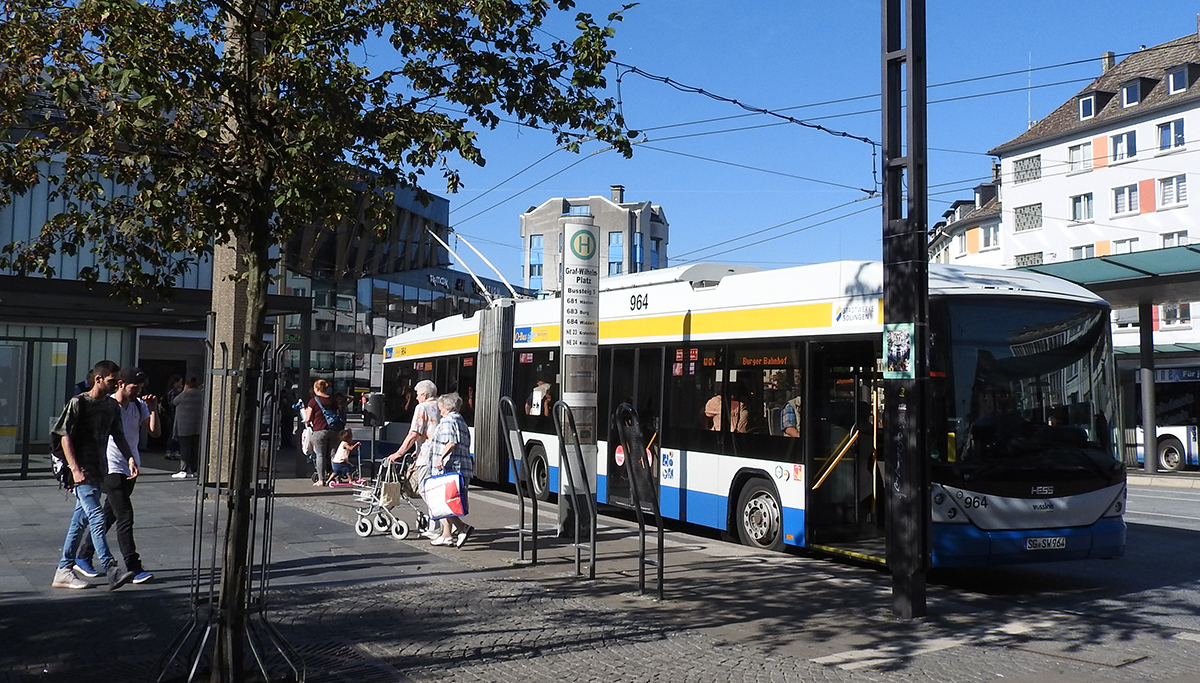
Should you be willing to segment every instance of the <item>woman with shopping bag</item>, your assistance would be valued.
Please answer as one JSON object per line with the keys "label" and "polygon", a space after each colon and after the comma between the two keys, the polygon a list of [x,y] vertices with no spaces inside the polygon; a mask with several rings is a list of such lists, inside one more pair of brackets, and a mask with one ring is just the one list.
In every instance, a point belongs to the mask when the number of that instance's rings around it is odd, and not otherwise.
{"label": "woman with shopping bag", "polygon": [[432,439],[432,475],[424,481],[423,496],[430,510],[430,519],[441,519],[442,535],[430,541],[432,545],[462,547],[475,529],[461,520],[467,513],[467,487],[473,475],[473,460],[470,450],[470,435],[467,424],[459,412],[462,405],[461,397],[455,392],[438,397],[437,404],[441,418],[436,427]]}

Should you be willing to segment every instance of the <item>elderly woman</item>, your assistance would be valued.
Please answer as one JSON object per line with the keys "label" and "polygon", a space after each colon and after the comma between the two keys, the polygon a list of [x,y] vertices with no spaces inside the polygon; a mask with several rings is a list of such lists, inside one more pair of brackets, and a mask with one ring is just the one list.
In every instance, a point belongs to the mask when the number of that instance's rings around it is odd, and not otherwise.
{"label": "elderly woman", "polygon": [[[461,397],[456,393],[448,393],[437,398],[437,404],[441,417],[431,438],[433,459],[432,466],[434,473],[455,472],[462,474],[462,498],[466,510],[466,488],[473,475],[473,460],[470,450],[470,436],[467,424],[459,412],[462,406]],[[431,545],[463,547],[473,531],[473,527],[464,523],[458,516],[441,519],[442,535],[432,540]]]}

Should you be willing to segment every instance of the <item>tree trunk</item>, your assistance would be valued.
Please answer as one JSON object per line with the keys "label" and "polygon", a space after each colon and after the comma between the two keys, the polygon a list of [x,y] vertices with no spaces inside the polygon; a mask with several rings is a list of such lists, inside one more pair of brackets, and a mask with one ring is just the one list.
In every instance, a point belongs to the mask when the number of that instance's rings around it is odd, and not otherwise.
{"label": "tree trunk", "polygon": [[231,400],[233,424],[229,442],[224,446],[230,450],[229,466],[218,477],[228,476],[230,497],[227,515],[218,604],[219,613],[214,666],[211,679],[215,683],[238,683],[245,678],[246,620],[252,569],[251,524],[257,499],[253,490],[260,435],[260,424],[257,416],[259,379],[262,373],[263,349],[262,335],[265,325],[266,301],[271,274],[269,254],[265,247],[239,248],[239,256],[243,258],[246,281],[245,338],[234,354],[239,372]]}

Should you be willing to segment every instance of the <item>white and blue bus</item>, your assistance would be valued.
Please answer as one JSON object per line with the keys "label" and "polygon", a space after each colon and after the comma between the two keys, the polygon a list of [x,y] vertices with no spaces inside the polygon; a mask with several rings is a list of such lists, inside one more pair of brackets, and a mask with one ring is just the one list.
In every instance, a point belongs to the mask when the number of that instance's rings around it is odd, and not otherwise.
{"label": "white and blue bus", "polygon": [[[663,516],[729,533],[748,545],[776,549],[794,546],[882,562],[885,554],[882,450],[882,265],[877,262],[837,262],[775,270],[704,263],[608,278],[601,282],[598,407],[603,417],[625,402],[636,408],[654,462]],[[1114,557],[1124,554],[1126,478],[1108,305],[1095,294],[1062,280],[1031,273],[929,264],[930,330],[926,439],[931,466],[932,565],[944,567]],[[552,420],[546,413],[560,386],[560,300],[503,301],[471,317],[454,316],[389,339],[384,352],[386,419],[407,422],[410,387],[423,378],[463,395],[475,434],[477,478],[508,483],[512,476],[500,441],[497,405],[506,394],[527,413],[522,418],[536,494],[545,497],[558,488],[558,446]],[[629,483],[617,462],[617,435],[602,416],[595,476],[599,503],[630,506]]]}

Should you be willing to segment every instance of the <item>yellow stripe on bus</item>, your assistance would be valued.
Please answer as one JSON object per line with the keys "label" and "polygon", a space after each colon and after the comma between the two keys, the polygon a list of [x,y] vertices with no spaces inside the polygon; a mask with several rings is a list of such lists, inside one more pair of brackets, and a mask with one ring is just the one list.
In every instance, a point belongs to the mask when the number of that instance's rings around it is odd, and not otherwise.
{"label": "yellow stripe on bus", "polygon": [[631,338],[659,336],[680,336],[699,334],[725,334],[739,332],[830,327],[832,317],[832,303],[820,303],[742,310],[723,311],[633,319],[601,321],[600,336],[605,339]]}
{"label": "yellow stripe on bus", "polygon": [[386,347],[384,351],[384,360],[396,360],[407,357],[417,357],[455,353],[472,353],[476,351],[478,344],[478,334],[473,333],[444,339]]}

